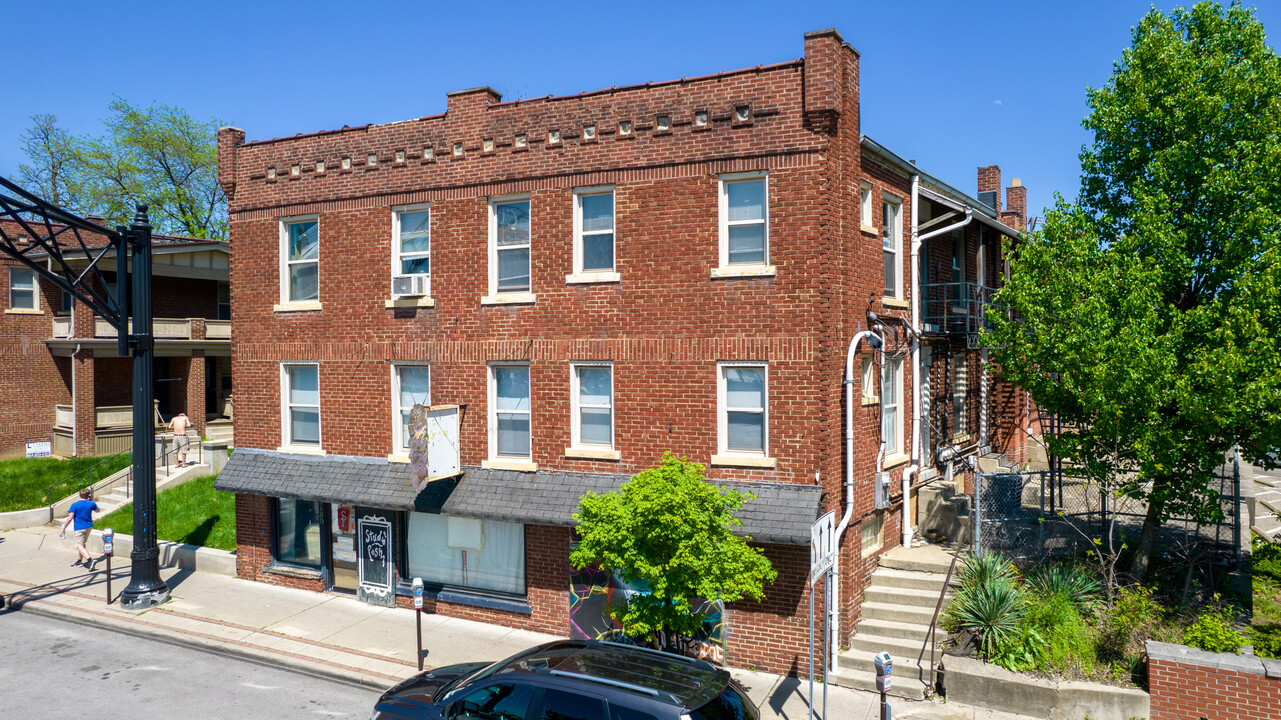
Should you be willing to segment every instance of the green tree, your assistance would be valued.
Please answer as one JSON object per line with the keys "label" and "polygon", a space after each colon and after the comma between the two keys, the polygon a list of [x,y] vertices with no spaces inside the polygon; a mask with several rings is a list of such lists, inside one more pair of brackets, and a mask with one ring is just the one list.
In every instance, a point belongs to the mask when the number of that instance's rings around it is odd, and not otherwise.
{"label": "green tree", "polygon": [[1083,123],[1095,138],[1082,152],[1082,191],[1075,205],[1058,198],[1042,229],[1013,247],[1012,278],[997,298],[1012,312],[990,311],[994,329],[987,339],[1007,378],[1028,390],[1042,409],[1061,415],[1067,430],[1047,440],[1051,448],[1124,493],[1147,501],[1147,512],[1130,573],[1142,579],[1157,551],[1159,525],[1174,514],[1214,520],[1220,512],[1208,484],[1227,451],[1237,445],[1247,458],[1269,466],[1281,444],[1281,134],[1281,61],[1267,44],[1263,27],[1246,8],[1203,3],[1165,15],[1155,9],[1142,19],[1106,86],[1088,91],[1090,113]]}
{"label": "green tree", "polygon": [[79,211],[80,199],[76,193],[75,182],[79,174],[80,153],[77,141],[68,131],[58,126],[56,116],[51,114],[38,114],[31,117],[33,125],[21,135],[21,145],[28,162],[18,165],[18,179],[25,188],[49,202],[75,211]]}
{"label": "green tree", "polygon": [[597,563],[627,579],[644,583],[651,590],[609,609],[626,634],[648,640],[664,630],[692,637],[702,625],[703,617],[695,609],[697,601],[713,597],[729,603],[747,597],[761,601],[765,583],[772,583],[778,575],[762,551],[749,545],[750,538],[735,537],[730,528],[742,525],[733,515],[751,496],[732,489],[722,489],[704,480],[704,466],[666,453],[659,466],[640,472],[613,494],[585,494],[574,517],[581,541],[571,554],[571,563],[578,569]]}

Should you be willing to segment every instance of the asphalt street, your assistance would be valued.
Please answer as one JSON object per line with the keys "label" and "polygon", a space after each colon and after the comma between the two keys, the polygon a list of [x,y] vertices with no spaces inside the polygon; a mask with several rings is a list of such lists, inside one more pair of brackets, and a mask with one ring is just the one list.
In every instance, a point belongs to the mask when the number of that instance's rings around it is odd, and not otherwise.
{"label": "asphalt street", "polygon": [[166,643],[18,611],[0,610],[0,647],[4,648],[0,666],[0,705],[4,716],[23,719],[112,718],[148,719],[153,718],[369,718],[377,694],[370,690]]}

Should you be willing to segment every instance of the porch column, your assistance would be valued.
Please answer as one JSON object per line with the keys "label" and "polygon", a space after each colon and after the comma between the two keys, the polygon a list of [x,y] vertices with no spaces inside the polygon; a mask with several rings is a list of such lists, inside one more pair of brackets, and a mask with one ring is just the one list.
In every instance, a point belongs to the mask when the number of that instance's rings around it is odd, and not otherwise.
{"label": "porch column", "polygon": [[988,371],[989,349],[985,347],[980,350],[980,390],[979,443],[980,447],[986,447],[989,443],[989,398]]}
{"label": "porch column", "polygon": [[91,456],[96,454],[96,440],[95,364],[92,350],[83,349],[71,359],[73,380],[72,401],[74,412],[74,451],[76,456]]}
{"label": "porch column", "polygon": [[199,435],[204,436],[206,427],[206,415],[205,411],[206,401],[206,358],[203,350],[194,350],[187,369],[186,382],[186,412],[193,427]]}

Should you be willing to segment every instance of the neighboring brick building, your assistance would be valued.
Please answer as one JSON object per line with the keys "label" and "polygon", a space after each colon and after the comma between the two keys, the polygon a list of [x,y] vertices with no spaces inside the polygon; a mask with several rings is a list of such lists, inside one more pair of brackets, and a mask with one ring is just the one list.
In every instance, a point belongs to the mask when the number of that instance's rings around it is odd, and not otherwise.
{"label": "neighboring brick building", "polygon": [[[808,526],[824,511],[844,513],[843,378],[848,343],[876,317],[885,330],[889,361],[864,346],[866,397],[855,408],[854,501],[841,548],[838,615],[848,633],[880,550],[899,544],[902,472],[911,462],[912,373],[906,355],[910,341],[912,200],[919,196],[919,222],[943,229],[961,207],[965,254],[983,243],[993,282],[1003,265],[998,237],[1014,235],[993,209],[907,164],[859,132],[859,54],[831,30],[806,34],[804,59],[742,70],[567,96],[505,102],[489,87],[450,93],[443,115],[252,142],[236,127],[219,131],[219,179],[230,200],[234,350],[239,446],[216,486],[237,493],[238,571],[242,577],[318,590],[352,590],[371,602],[408,604],[408,579],[423,576],[433,612],[564,634],[582,629],[571,616],[571,516],[582,491],[611,489],[671,451],[707,465],[709,479],[754,491],[741,529],[763,547],[780,574],[763,603],[735,603],[724,612],[727,662],[787,673],[803,668],[807,633]],[[404,419],[415,403],[439,408],[442,438],[457,439],[459,470],[415,493],[410,484]],[[875,509],[872,484],[882,437],[880,394],[871,380],[883,364],[889,380],[886,469],[894,482],[890,507]],[[973,355],[964,339],[975,328],[942,325],[929,334],[940,342],[959,339],[958,358]],[[996,417],[1004,410],[980,407],[976,381],[966,413]],[[950,243],[927,243],[926,258],[950,257]],[[976,284],[976,260],[961,258],[964,277]],[[930,451],[916,477],[937,475]]]}
{"label": "neighboring brick building", "polygon": [[[119,356],[115,329],[19,261],[0,256],[0,294],[5,308],[0,318],[0,456],[23,455],[26,443],[50,441],[53,454],[62,457],[112,454],[131,449],[132,364],[129,358]],[[153,306],[156,343],[155,388],[158,412],[164,421],[178,412],[187,412],[197,433],[230,437],[230,335],[227,245],[223,242],[156,235],[153,242]],[[99,262],[109,292],[115,281],[114,256]],[[85,253],[63,250],[73,268],[86,267]],[[17,238],[25,234],[17,223],[5,220],[6,235]],[[106,240],[85,233],[85,242],[93,248]],[[34,262],[45,262],[44,252],[35,248],[28,255]]]}
{"label": "neighboring brick building", "polygon": [[1151,703],[1151,720],[1274,720],[1281,717],[1281,661],[1249,655],[1207,652],[1186,646],[1148,641],[1146,647],[1148,662],[1148,680]]}

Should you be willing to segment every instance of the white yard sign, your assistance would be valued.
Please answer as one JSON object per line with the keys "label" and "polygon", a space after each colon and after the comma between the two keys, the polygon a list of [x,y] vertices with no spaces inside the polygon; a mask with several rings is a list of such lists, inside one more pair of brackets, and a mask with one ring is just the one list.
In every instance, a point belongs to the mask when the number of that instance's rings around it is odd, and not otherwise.
{"label": "white yard sign", "polygon": [[818,519],[811,527],[811,562],[810,581],[812,585],[825,572],[833,567],[836,557],[837,551],[835,539],[835,511],[830,511]]}
{"label": "white yard sign", "polygon": [[26,457],[30,458],[35,457],[51,457],[51,441],[38,441],[36,442],[26,442]]}

